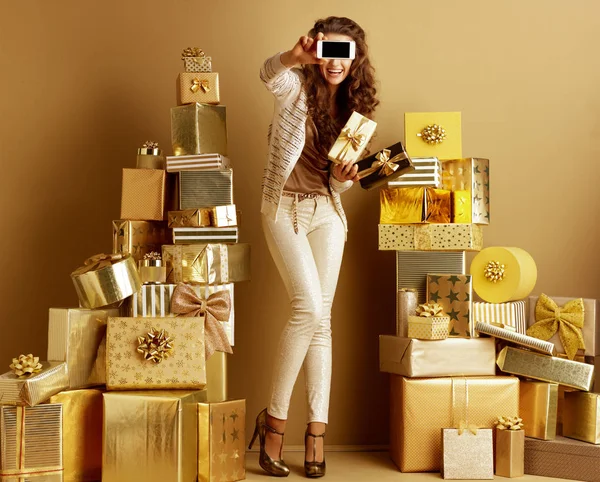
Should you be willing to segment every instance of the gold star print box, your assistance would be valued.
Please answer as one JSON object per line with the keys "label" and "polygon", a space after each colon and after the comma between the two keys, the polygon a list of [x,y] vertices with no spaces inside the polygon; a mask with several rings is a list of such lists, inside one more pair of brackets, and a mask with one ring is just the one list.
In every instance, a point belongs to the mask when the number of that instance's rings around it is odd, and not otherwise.
{"label": "gold star print box", "polygon": [[473,323],[471,323],[472,291],[471,275],[459,274],[427,274],[427,302],[438,303],[442,306],[444,311],[450,318],[450,331],[449,336],[454,337],[462,337],[467,338],[476,336]]}
{"label": "gold star print box", "polygon": [[106,364],[107,390],[153,389],[171,389],[204,388],[206,380],[204,334],[204,317],[188,317],[142,318],[116,317],[108,319],[107,332],[107,360]]}
{"label": "gold star print box", "polygon": [[412,157],[436,157],[441,160],[462,158],[461,112],[423,112],[421,113],[405,113],[405,143],[408,154]]}

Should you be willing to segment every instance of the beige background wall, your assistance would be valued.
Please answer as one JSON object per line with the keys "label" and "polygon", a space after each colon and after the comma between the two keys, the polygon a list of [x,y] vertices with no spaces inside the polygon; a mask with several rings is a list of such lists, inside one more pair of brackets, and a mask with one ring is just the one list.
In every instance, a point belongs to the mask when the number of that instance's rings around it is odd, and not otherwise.
{"label": "beige background wall", "polygon": [[[326,2],[149,0],[92,2],[31,0],[26,2],[2,2],[0,9],[0,65],[2,78],[0,210],[2,220],[0,289],[2,304],[1,366],[20,353],[45,354],[48,307],[77,304],[69,273],[89,255],[111,249],[111,220],[119,217],[121,168],[134,166],[136,149],[145,139],[155,139],[169,151],[169,108],[175,104],[175,80],[182,67],[180,49],[197,44],[212,56],[221,80],[222,102],[227,105],[230,154],[235,170],[235,200],[243,212],[242,240],[253,246],[253,281],[236,287],[237,342],[230,366],[231,395],[248,399],[248,430],[255,414],[266,404],[274,346],[288,312],[285,292],[265,246],[259,222],[260,182],[266,151],[266,134],[273,102],[257,77],[262,60],[277,51],[289,49],[318,17],[334,14],[352,17],[365,28],[381,87],[377,149],[403,138],[404,111],[463,111],[464,155],[490,157],[492,174],[492,225],[485,231],[486,245],[515,245],[527,249],[538,262],[539,280],[535,292],[600,298],[598,283],[599,144],[600,80],[600,3],[590,0],[330,1]],[[394,320],[394,254],[377,251],[378,194],[355,188],[343,196],[351,228],[333,314],[334,374],[328,442],[332,444],[382,444],[387,442],[387,381],[378,371],[377,335],[392,332]],[[288,443],[301,443],[305,410],[301,389],[293,397]]]}

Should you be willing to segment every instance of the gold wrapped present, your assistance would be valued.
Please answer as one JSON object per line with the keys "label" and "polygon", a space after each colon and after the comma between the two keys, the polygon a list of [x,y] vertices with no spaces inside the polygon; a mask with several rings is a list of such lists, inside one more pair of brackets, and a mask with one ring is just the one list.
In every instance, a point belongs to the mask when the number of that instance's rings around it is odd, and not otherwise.
{"label": "gold wrapped present", "polygon": [[385,185],[405,173],[409,173],[415,171],[414,166],[404,147],[401,142],[399,142],[374,154],[356,162],[358,166],[358,176],[362,187],[368,190]]}
{"label": "gold wrapped present", "polygon": [[171,108],[171,137],[174,156],[217,153],[226,156],[227,152],[226,106],[195,103]]}
{"label": "gold wrapped present", "polygon": [[142,284],[161,284],[166,282],[166,268],[163,263],[161,254],[157,252],[146,253],[143,259],[138,262],[139,273]]}
{"label": "gold wrapped present", "polygon": [[511,478],[520,477],[524,475],[524,447],[525,433],[523,429],[512,430],[500,429],[496,429],[496,467],[495,474],[499,476]]}
{"label": "gold wrapped present", "polygon": [[2,442],[0,446],[0,480],[7,481],[23,482],[31,480],[48,481],[61,480],[63,469],[62,435],[63,413],[61,404],[45,404],[34,407],[18,407],[0,406],[0,432],[2,436]]}
{"label": "gold wrapped present", "polygon": [[[492,428],[499,413],[517,417],[519,409],[519,380],[515,377],[494,376],[490,377],[430,378],[407,378],[390,374],[391,391],[390,438],[390,452],[393,460],[402,472],[422,472],[439,470],[442,456],[441,439],[441,430],[454,424],[454,412],[463,413],[466,407],[468,415],[468,424],[482,428]],[[446,342],[426,342],[437,344]]]}
{"label": "gold wrapped present", "polygon": [[134,260],[130,255],[112,254],[114,255],[98,254],[87,259],[81,267],[70,274],[75,287],[80,303],[83,308],[93,309],[111,305],[129,297],[141,287],[141,281]]}
{"label": "gold wrapped present", "polygon": [[238,239],[238,227],[178,227],[173,229],[173,244],[184,244],[188,245],[193,244],[224,243],[237,243]]}
{"label": "gold wrapped present", "polygon": [[411,158],[413,165],[414,171],[405,173],[393,180],[388,182],[388,187],[392,188],[405,187],[427,186],[437,188],[442,188],[442,171],[441,162],[435,157],[430,158]]}
{"label": "gold wrapped present", "polygon": [[141,169],[165,169],[165,158],[162,153],[162,150],[158,147],[158,143],[151,141],[146,141],[141,148],[138,149],[137,156],[136,168]]}
{"label": "gold wrapped present", "polygon": [[380,190],[380,224],[444,223],[450,223],[451,195],[450,191],[423,187],[384,189]]}
{"label": "gold wrapped present", "polygon": [[245,400],[234,400],[215,403],[202,402],[198,404],[198,482],[210,482],[215,481],[232,482],[245,479],[245,417],[246,405]]}
{"label": "gold wrapped present", "polygon": [[120,310],[116,309],[98,310],[50,308],[49,313],[48,342],[48,357],[49,361],[66,362],[69,382],[68,388],[72,389],[90,387],[96,385],[101,385],[105,383],[104,373],[99,373],[94,370],[97,352],[106,331],[106,321],[109,316],[118,316]]}
{"label": "gold wrapped present", "polygon": [[194,73],[186,72],[179,74],[177,85],[179,104],[183,105],[197,102],[203,104],[220,104],[219,79],[219,73]]}
{"label": "gold wrapped present", "polygon": [[457,274],[427,274],[427,301],[440,304],[445,312],[450,318],[450,329],[449,336],[464,337],[472,337],[476,336],[473,323],[471,323],[471,306],[472,302],[471,275]]}
{"label": "gold wrapped present", "polygon": [[377,127],[377,123],[363,116],[357,112],[353,112],[329,152],[328,155],[329,160],[338,164],[346,162],[354,163],[360,160],[367,146]]}
{"label": "gold wrapped present", "polygon": [[144,255],[161,250],[161,246],[170,242],[169,234],[166,226],[164,222],[112,220],[113,234],[113,254],[130,254],[136,262],[144,258]]}
{"label": "gold wrapped present", "polygon": [[405,117],[405,138],[407,151],[413,157],[436,157],[441,160],[462,158],[461,112],[432,112],[412,113],[406,112]]}
{"label": "gold wrapped present", "polygon": [[436,303],[420,304],[416,309],[416,315],[410,315],[408,318],[408,338],[427,340],[440,340],[448,338],[450,319],[444,312],[442,306]]}
{"label": "gold wrapped present", "polygon": [[176,211],[168,211],[168,228],[183,227],[207,227],[212,225],[211,214],[211,208],[203,208],[199,209],[192,209]]}
{"label": "gold wrapped present", "polygon": [[212,59],[210,56],[206,56],[203,50],[197,47],[188,47],[183,50],[181,59],[184,61],[185,72],[212,72]]}
{"label": "gold wrapped present", "polygon": [[553,440],[556,436],[557,422],[558,384],[528,380],[522,380],[520,387],[520,417],[527,421],[524,427],[526,436],[545,440]]}
{"label": "gold wrapped present", "polygon": [[505,347],[500,352],[497,359],[497,365],[504,372],[548,382],[558,383],[573,388],[585,391],[590,391],[593,382],[594,366],[561,358],[543,355],[532,352],[510,347]]}
{"label": "gold wrapped present", "polygon": [[379,250],[417,250],[426,251],[430,250],[439,251],[480,251],[483,247],[483,231],[481,226],[470,224],[410,224],[406,225],[384,224],[379,224]]}
{"label": "gold wrapped present", "polygon": [[178,172],[179,186],[179,208],[182,210],[229,205],[233,204],[233,169],[185,171]]}
{"label": "gold wrapped present", "polygon": [[176,318],[123,318],[108,318],[106,352],[106,385],[109,390],[154,389],[176,389],[203,388],[206,384],[204,326],[204,317]]}
{"label": "gold wrapped present", "polygon": [[441,476],[447,480],[481,480],[494,478],[494,462],[492,429],[474,429],[470,430],[460,429],[442,429],[442,459]]}
{"label": "gold wrapped present", "polygon": [[556,351],[553,343],[547,342],[509,330],[485,323],[477,322],[475,325],[476,332],[491,336],[543,354],[551,356],[556,355]]}
{"label": "gold wrapped present", "polygon": [[480,158],[459,159],[447,160],[442,163],[442,170],[443,188],[453,191],[452,223],[461,223],[489,224],[490,220],[489,159]]}
{"label": "gold wrapped present", "polygon": [[0,400],[2,405],[34,406],[46,400],[53,395],[69,387],[69,381],[67,364],[62,362],[49,362],[45,361],[41,363],[40,370],[28,376],[19,376],[11,371],[0,375]]}
{"label": "gold wrapped present", "polygon": [[472,302],[472,317],[473,321],[485,323],[493,325],[525,335],[526,331],[526,300],[512,302],[500,303]]}
{"label": "gold wrapped present", "polygon": [[166,175],[165,170],[153,169],[127,169],[123,169],[122,184],[121,211],[120,218],[128,220],[136,220],[159,221],[164,220],[165,206],[165,197]]}
{"label": "gold wrapped present", "polygon": [[217,351],[206,360],[207,381],[205,390],[207,393],[207,400],[214,402],[226,401],[228,397],[228,382],[227,361],[228,353]]}
{"label": "gold wrapped present", "polygon": [[162,251],[163,259],[167,267],[167,283],[217,284],[246,281],[250,279],[250,245],[241,243],[240,244],[226,245],[222,244],[168,245],[163,246]]}
{"label": "gold wrapped present", "polygon": [[531,255],[521,248],[513,247],[489,247],[484,249],[475,256],[471,264],[470,271],[473,277],[473,289],[483,300],[492,303],[501,303],[518,300],[525,298],[531,293],[537,280],[537,269],[536,264]]}
{"label": "gold wrapped present", "polygon": [[594,444],[600,444],[600,395],[595,393],[586,393],[574,391],[564,393],[564,407],[562,424],[563,430],[563,436]]}
{"label": "gold wrapped present", "polygon": [[380,371],[404,376],[412,378],[421,377],[474,376],[492,376],[496,374],[495,361],[495,342],[489,338],[466,339],[462,338],[450,338],[438,341],[419,340],[388,335],[379,335],[379,365]]}
{"label": "gold wrapped present", "polygon": [[186,482],[195,481],[198,473],[198,439],[197,404],[206,400],[206,391],[191,391],[174,390],[170,391],[112,392],[104,393],[104,408],[102,480],[114,482],[151,481],[172,482]]}
{"label": "gold wrapped present", "polygon": [[63,421],[62,427],[63,433],[62,437],[64,470],[63,477],[64,482],[96,481],[101,479],[102,459],[103,394],[103,390],[94,389],[64,391],[50,398],[49,403],[62,405]]}

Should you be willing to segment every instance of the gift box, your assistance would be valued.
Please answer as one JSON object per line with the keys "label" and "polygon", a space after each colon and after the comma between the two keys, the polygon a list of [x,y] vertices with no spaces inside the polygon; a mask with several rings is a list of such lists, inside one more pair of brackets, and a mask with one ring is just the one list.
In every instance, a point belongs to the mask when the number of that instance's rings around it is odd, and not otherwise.
{"label": "gift box", "polygon": [[425,303],[427,296],[427,274],[439,272],[454,273],[465,273],[465,252],[411,251],[396,251],[396,283],[397,289],[406,288],[413,288],[417,290],[418,296],[418,303]]}
{"label": "gift box", "polygon": [[192,209],[176,211],[168,211],[168,228],[185,227],[208,227],[212,225],[211,214],[211,208],[202,208],[200,209]]}
{"label": "gift box", "polygon": [[[566,323],[567,343],[574,344],[572,350],[576,354],[585,354],[585,356],[595,356],[600,355],[600,330],[597,317],[597,300],[565,297],[549,297],[543,294],[539,297],[529,296],[529,317],[527,323],[529,328],[528,332],[537,337],[546,334],[544,338],[549,336],[548,341],[554,343],[560,353],[565,353],[566,350],[560,337],[558,327]],[[536,329],[532,332],[531,327],[540,321],[541,332]],[[561,316],[555,318],[554,311],[561,306]],[[576,335],[571,333],[581,332],[582,340]],[[539,301],[541,307],[535,312]],[[579,341],[583,341],[585,348],[580,345]],[[555,333],[553,327],[558,328]]]}
{"label": "gift box", "polygon": [[524,335],[526,331],[526,300],[513,302],[500,303],[472,302],[472,319],[476,322],[480,322],[496,326],[519,333]]}
{"label": "gift box", "polygon": [[158,253],[149,253],[143,257],[145,258],[138,262],[139,273],[142,284],[162,284],[166,282],[166,268],[163,263],[161,255]]}
{"label": "gift box", "polygon": [[405,138],[407,151],[413,157],[436,157],[441,160],[462,158],[461,117],[461,112],[434,112],[412,113],[406,112],[405,117]]}
{"label": "gift box", "polygon": [[237,226],[238,224],[236,206],[234,205],[226,205],[224,206],[216,206],[212,208],[211,215],[212,225],[216,227],[230,227]]}
{"label": "gift box", "polygon": [[475,376],[492,376],[496,374],[495,361],[495,342],[489,338],[466,339],[462,338],[449,338],[445,340],[436,341],[420,340],[387,335],[379,335],[379,365],[380,371],[405,376],[411,378],[422,377]]}
{"label": "gift box", "polygon": [[477,322],[475,326],[476,332],[494,337],[531,350],[547,355],[552,356],[556,355],[556,351],[553,343],[546,342],[532,337],[491,325],[485,323]]}
{"label": "gift box", "polygon": [[416,289],[412,288],[399,288],[397,291],[396,316],[396,336],[401,337],[408,337],[408,322],[409,316],[415,315],[418,302],[418,294]]}
{"label": "gift box", "polygon": [[524,475],[524,447],[525,433],[523,429],[514,430],[496,429],[496,467],[495,474],[499,476],[511,478],[520,477]]}
{"label": "gift box", "polygon": [[461,223],[489,224],[490,220],[489,159],[480,158],[459,159],[447,160],[442,163],[442,172],[443,188],[453,191],[452,223]]}
{"label": "gift box", "polygon": [[357,112],[353,112],[330,150],[328,154],[328,159],[334,163],[339,164],[345,162],[355,163],[360,160],[367,146],[377,127],[377,123],[363,116]]}
{"label": "gift box", "polygon": [[55,394],[68,388],[69,384],[69,380],[67,368],[67,364],[62,362],[51,362],[45,361],[41,363],[41,370],[29,376],[20,377],[11,371],[0,375],[0,400],[2,405],[34,406],[46,400]]}
{"label": "gift box", "polygon": [[[499,413],[517,417],[519,408],[519,380],[515,377],[421,378],[407,378],[390,374],[391,397],[390,432],[390,451],[392,459],[402,472],[423,472],[440,470],[442,454],[440,433],[442,429],[454,425],[455,412],[462,415],[466,408],[468,415],[468,424],[482,428],[492,428]],[[446,342],[427,342],[437,344]]]}
{"label": "gift box", "polygon": [[164,222],[112,220],[113,234],[113,254],[130,254],[136,262],[143,259],[144,255],[153,252],[160,252],[162,244],[169,244],[169,238],[166,226]]}
{"label": "gift box", "polygon": [[91,309],[107,306],[117,303],[129,297],[141,287],[141,281],[134,260],[130,255],[113,254],[113,255],[98,254],[87,259],[81,267],[70,274],[77,293],[81,307]]}
{"label": "gift box", "polygon": [[385,185],[405,173],[414,172],[414,167],[412,161],[406,152],[401,142],[395,144],[357,162],[358,168],[358,176],[362,187],[368,190]]}
{"label": "gift box", "polygon": [[379,224],[379,250],[420,250],[425,251],[429,250],[440,251],[478,251],[483,249],[483,232],[481,226],[470,224],[410,224],[406,225],[384,224]]}
{"label": "gift box", "polygon": [[203,388],[206,384],[204,325],[204,317],[182,318],[167,317],[163,318],[112,318],[108,318],[106,352],[106,385],[108,390],[159,389],[180,389]]}
{"label": "gift box", "polygon": [[561,358],[543,355],[532,352],[510,347],[505,347],[500,352],[497,359],[497,365],[504,372],[544,381],[561,384],[573,388],[586,391],[590,390],[593,382],[594,366]]}
{"label": "gift box", "polygon": [[450,336],[465,337],[475,337],[474,325],[470,320],[472,299],[471,280],[471,275],[455,274],[427,274],[427,301],[440,304],[443,308],[444,312],[450,317]]}
{"label": "gift box", "polygon": [[197,404],[206,400],[206,391],[192,391],[173,390],[169,391],[109,392],[104,394],[104,410],[102,479],[113,482],[128,482],[142,480],[168,482],[182,482],[195,481],[198,473],[198,441]]}
{"label": "gift box", "polygon": [[143,144],[143,146],[137,150],[136,168],[141,169],[152,169],[165,170],[165,159],[160,148],[159,148],[157,143],[153,141],[148,141]]}
{"label": "gift box", "polygon": [[600,446],[566,438],[558,437],[551,441],[544,441],[526,437],[525,442],[525,473],[528,474],[549,477],[594,482],[600,482]]}
{"label": "gift box", "polygon": [[167,267],[167,283],[212,284],[219,284],[246,281],[250,279],[250,245],[241,243],[227,245],[223,244],[165,245],[162,249],[163,260]]}
{"label": "gift box", "polygon": [[181,57],[184,62],[184,67],[186,72],[212,72],[212,57],[206,56],[202,49],[195,47],[185,48]]}
{"label": "gift box", "polygon": [[501,303],[518,300],[525,298],[530,294],[534,287],[537,279],[537,270],[535,261],[525,250],[515,247],[488,247],[479,252],[474,258],[471,264],[470,272],[473,277],[473,289],[483,300],[492,303]]}
{"label": "gift box", "polygon": [[521,380],[520,389],[520,415],[526,423],[524,425],[525,436],[546,440],[552,440],[556,438],[557,420],[558,385],[554,383],[541,382],[530,380]]}
{"label": "gift box", "polygon": [[36,480],[62,480],[63,463],[62,440],[62,425],[63,421],[62,404],[44,404],[33,407],[20,407],[0,406],[0,432],[2,436],[2,442],[0,446],[0,479],[5,480],[23,481]]}
{"label": "gift box", "polygon": [[123,169],[122,182],[121,213],[120,218],[128,220],[136,220],[161,221],[164,219],[165,207],[165,196],[166,174],[164,170],[154,169]]}
{"label": "gift box", "polygon": [[563,436],[594,444],[600,444],[600,395],[593,393],[586,393],[574,391],[564,393],[564,407],[562,424]]}
{"label": "gift box", "polygon": [[233,204],[233,169],[219,170],[182,171],[178,173],[179,179],[179,208],[182,210],[228,205]]}
{"label": "gift box", "polygon": [[219,243],[238,243],[238,227],[177,227],[173,229],[173,244],[196,244]]}
{"label": "gift box", "polygon": [[430,317],[414,316],[408,316],[408,337],[410,338],[422,340],[443,340],[448,338],[449,332],[450,316],[434,316]]}
{"label": "gift box", "polygon": [[427,186],[437,188],[442,188],[442,166],[440,160],[434,157],[429,158],[411,158],[414,167],[414,171],[404,173],[395,179],[388,182],[388,188],[394,188],[404,187]]}
{"label": "gift box", "polygon": [[167,156],[166,161],[166,170],[170,173],[174,173],[189,170],[210,170],[227,169],[231,167],[230,159],[218,153],[208,153],[206,154],[172,156]]}
{"label": "gift box", "polygon": [[63,475],[64,482],[88,482],[101,480],[102,460],[103,394],[104,390],[92,389],[65,391],[51,397],[49,403],[62,405],[62,444],[65,449],[63,455],[64,470]]}
{"label": "gift box", "polygon": [[49,313],[48,342],[48,361],[66,362],[69,382],[68,388],[73,389],[105,384],[105,378],[102,373],[97,373],[94,368],[97,352],[106,331],[106,321],[109,316],[118,316],[120,310],[116,309],[99,310],[50,308]]}
{"label": "gift box", "polygon": [[186,72],[179,75],[177,86],[179,105],[184,105],[192,103],[213,104],[220,104],[219,79],[219,74],[215,72],[207,73],[196,73]]}
{"label": "gift box", "polygon": [[494,479],[494,461],[492,429],[474,429],[473,431],[461,429],[442,429],[442,461],[441,474],[444,479],[475,480]]}
{"label": "gift box", "polygon": [[171,108],[171,137],[174,156],[217,153],[227,156],[226,106],[195,103]]}
{"label": "gift box", "polygon": [[225,482],[232,482],[245,479],[245,419],[246,405],[245,400],[234,400],[215,403],[202,402],[197,404],[198,416],[198,482],[211,482],[217,480]]}
{"label": "gift box", "polygon": [[380,224],[442,223],[450,223],[450,216],[451,202],[450,191],[423,187],[384,189],[380,190]]}
{"label": "gift box", "polygon": [[207,400],[214,402],[226,401],[228,397],[228,383],[227,360],[228,355],[224,352],[216,351],[206,361],[207,382],[205,390],[207,394]]}

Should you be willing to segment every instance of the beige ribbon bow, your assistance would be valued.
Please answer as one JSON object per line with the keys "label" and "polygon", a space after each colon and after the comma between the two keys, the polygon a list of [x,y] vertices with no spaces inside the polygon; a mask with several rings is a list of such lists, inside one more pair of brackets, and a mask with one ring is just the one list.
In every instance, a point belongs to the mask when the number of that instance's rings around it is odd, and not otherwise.
{"label": "beige ribbon bow", "polygon": [[362,131],[369,121],[367,118],[362,118],[358,126],[354,130],[349,127],[345,127],[341,132],[339,139],[346,142],[336,158],[339,161],[343,161],[351,147],[356,152],[365,144],[367,137]]}
{"label": "beige ribbon bow", "polygon": [[180,316],[196,317],[197,316],[205,316],[205,348],[206,360],[216,351],[219,351],[231,354],[233,351],[221,323],[228,322],[231,309],[231,299],[229,291],[225,290],[219,291],[209,296],[206,300],[198,297],[191,286],[183,283],[179,283],[174,290],[171,299],[171,312]]}
{"label": "beige ribbon bow", "polygon": [[384,149],[376,155],[376,159],[369,168],[363,170],[358,173],[359,179],[362,179],[374,173],[379,170],[378,176],[389,176],[393,173],[398,170],[400,166],[397,163],[408,158],[407,153],[403,151],[391,158],[389,157],[391,153],[391,149]]}
{"label": "beige ribbon bow", "polygon": [[479,427],[476,425],[471,424],[467,424],[466,422],[461,420],[458,427],[458,435],[462,435],[465,431],[470,431],[473,435],[477,435],[477,431]]}
{"label": "beige ribbon bow", "polygon": [[115,263],[124,259],[124,254],[97,254],[87,259],[84,263],[84,265],[80,267],[73,272],[73,275],[81,275],[91,271],[96,271],[103,268],[110,266]]}
{"label": "beige ribbon bow", "polygon": [[196,93],[200,88],[205,93],[209,92],[210,90],[210,85],[208,80],[206,79],[202,79],[194,78],[192,81],[192,85],[190,86],[190,90],[194,93]]}

